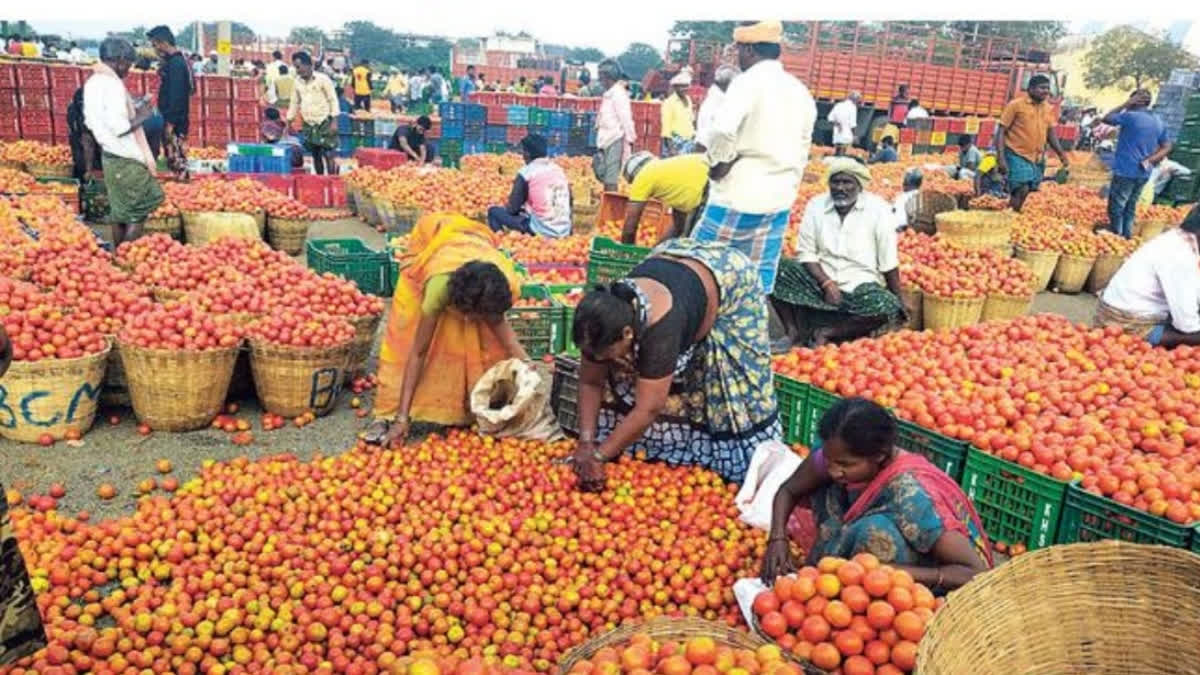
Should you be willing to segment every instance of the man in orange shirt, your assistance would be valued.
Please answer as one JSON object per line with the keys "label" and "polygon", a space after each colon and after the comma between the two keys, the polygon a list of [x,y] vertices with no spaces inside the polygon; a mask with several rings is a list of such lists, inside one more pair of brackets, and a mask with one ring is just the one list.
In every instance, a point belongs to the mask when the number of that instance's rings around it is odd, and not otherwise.
{"label": "man in orange shirt", "polygon": [[999,172],[1006,176],[1011,195],[1010,204],[1015,211],[1020,211],[1029,192],[1038,190],[1045,170],[1045,146],[1047,142],[1058,156],[1064,169],[1068,168],[1069,162],[1054,132],[1055,116],[1054,110],[1047,100],[1050,92],[1050,82],[1048,76],[1037,74],[1030,78],[1026,96],[1019,97],[1008,103],[1002,113],[996,143],[1000,150],[997,154],[997,164]]}

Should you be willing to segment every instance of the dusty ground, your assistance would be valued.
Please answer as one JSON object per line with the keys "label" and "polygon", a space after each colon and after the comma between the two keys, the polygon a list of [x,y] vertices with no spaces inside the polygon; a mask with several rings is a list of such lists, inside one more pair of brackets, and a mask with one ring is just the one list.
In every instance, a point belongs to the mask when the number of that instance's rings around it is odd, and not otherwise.
{"label": "dusty ground", "polygon": [[[245,455],[252,458],[288,452],[307,458],[315,453],[328,454],[341,452],[352,446],[357,432],[365,426],[366,420],[358,418],[348,404],[350,396],[345,394],[339,406],[329,415],[304,428],[286,427],[278,431],[263,432],[259,423],[260,410],[252,394],[239,401],[241,408],[237,416],[252,423],[255,440],[251,446],[234,446],[226,433],[210,429],[186,433],[154,433],[145,437],[136,434],[136,422],[130,410],[103,410],[93,429],[75,448],[61,442],[49,448],[0,440],[0,484],[26,494],[45,493],[53,481],[65,484],[68,493],[59,506],[70,512],[86,509],[96,516],[108,517],[131,513],[137,496],[135,485],[147,477],[162,478],[155,471],[156,460],[164,458],[172,461],[174,474],[181,483],[194,476],[205,459],[223,460]],[[1093,295],[1070,296],[1042,293],[1035,303],[1035,311],[1059,313],[1079,322],[1089,322],[1096,301]],[[383,247],[383,237],[356,220],[340,220],[316,224],[309,236],[318,238],[361,237],[372,247]],[[119,489],[118,497],[105,503],[94,495],[99,483],[111,483]],[[364,406],[370,407],[370,393],[362,396]],[[110,425],[109,416],[119,416],[119,424]]]}

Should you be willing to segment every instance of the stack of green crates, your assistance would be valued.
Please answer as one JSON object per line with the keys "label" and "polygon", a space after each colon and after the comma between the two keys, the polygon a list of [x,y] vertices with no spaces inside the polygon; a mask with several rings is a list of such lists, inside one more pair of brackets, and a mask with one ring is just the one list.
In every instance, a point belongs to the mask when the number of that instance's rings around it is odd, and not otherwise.
{"label": "stack of green crates", "polygon": [[563,350],[563,306],[553,299],[550,289],[543,285],[524,285],[521,289],[521,299],[549,302],[549,307],[513,307],[506,315],[507,321],[531,358],[539,359],[547,355],[555,355]]}
{"label": "stack of green crates", "polygon": [[592,242],[587,271],[587,284],[606,284],[621,279],[649,255],[650,249],[633,245],[624,245],[607,238],[597,237]]}
{"label": "stack of green crates", "polygon": [[575,309],[574,304],[568,304],[564,296],[571,293],[581,293],[585,290],[584,286],[576,284],[549,284],[547,287],[555,301],[559,303],[563,309],[562,334],[562,347],[560,351],[569,355],[578,356],[579,351],[573,340],[573,332]]}
{"label": "stack of green crates", "polygon": [[338,239],[317,239],[308,241],[306,250],[307,266],[318,273],[330,272],[355,283],[362,292],[383,296],[392,295],[392,286],[390,276],[388,252],[369,248],[360,238],[340,238]]}

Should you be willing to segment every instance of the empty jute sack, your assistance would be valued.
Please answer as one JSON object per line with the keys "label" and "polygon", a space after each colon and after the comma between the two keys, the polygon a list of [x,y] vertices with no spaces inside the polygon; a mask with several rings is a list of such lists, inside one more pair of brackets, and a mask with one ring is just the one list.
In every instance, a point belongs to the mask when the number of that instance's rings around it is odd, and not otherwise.
{"label": "empty jute sack", "polygon": [[551,383],[548,376],[536,367],[517,359],[510,359],[498,363],[486,372],[475,385],[470,396],[470,408],[481,433],[497,437],[515,437],[523,439],[553,441],[564,437],[550,406]]}

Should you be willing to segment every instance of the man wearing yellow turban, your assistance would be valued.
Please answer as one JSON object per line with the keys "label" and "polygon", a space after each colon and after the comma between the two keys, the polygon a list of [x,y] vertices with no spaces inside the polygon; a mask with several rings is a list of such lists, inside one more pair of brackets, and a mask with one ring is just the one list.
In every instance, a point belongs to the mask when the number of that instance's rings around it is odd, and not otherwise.
{"label": "man wearing yellow turban", "polygon": [[727,242],[747,255],[759,268],[761,285],[765,293],[772,291],[789,215],[808,159],[816,113],[815,101],[806,87],[797,79],[785,71],[780,61],[782,30],[780,21],[765,21],[738,27],[734,32],[741,75],[733,79],[705,141],[706,160],[710,168],[710,196],[692,235],[698,240]]}

